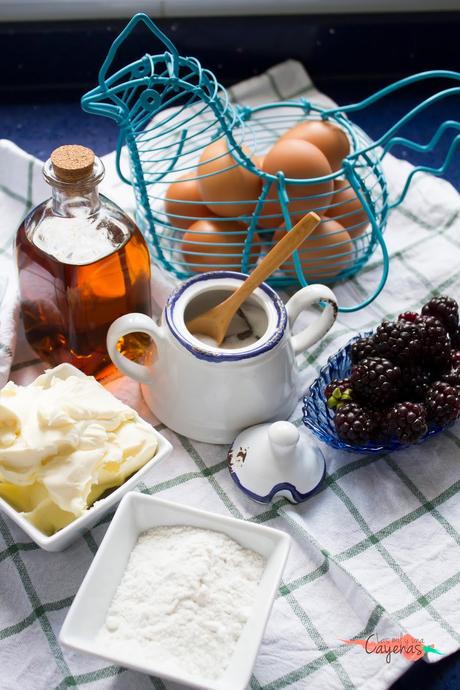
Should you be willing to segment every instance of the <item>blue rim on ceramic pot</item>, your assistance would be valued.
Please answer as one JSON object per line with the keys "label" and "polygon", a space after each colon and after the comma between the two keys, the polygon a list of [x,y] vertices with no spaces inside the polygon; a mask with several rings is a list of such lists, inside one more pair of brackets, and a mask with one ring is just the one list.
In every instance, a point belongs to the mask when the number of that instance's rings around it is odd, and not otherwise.
{"label": "blue rim on ceramic pot", "polygon": [[246,274],[230,271],[214,271],[194,276],[183,283],[169,296],[164,312],[166,324],[173,335],[181,345],[197,358],[210,362],[218,362],[241,361],[255,357],[270,351],[279,343],[285,332],[287,324],[287,313],[283,302],[276,292],[264,282],[253,293],[255,297],[258,290],[262,290],[269,298],[276,312],[276,323],[271,334],[267,339],[263,337],[246,348],[240,348],[236,350],[226,350],[214,348],[203,343],[194,344],[200,342],[190,335],[188,340],[177,326],[175,318],[175,313],[179,301],[187,290],[192,286],[198,283],[205,283],[210,280],[228,279],[229,278],[243,281],[247,278]]}

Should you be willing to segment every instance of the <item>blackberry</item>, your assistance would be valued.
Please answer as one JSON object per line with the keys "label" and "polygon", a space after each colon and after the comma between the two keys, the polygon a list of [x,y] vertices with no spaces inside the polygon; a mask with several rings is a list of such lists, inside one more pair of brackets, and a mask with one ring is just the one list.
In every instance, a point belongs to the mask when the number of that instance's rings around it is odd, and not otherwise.
{"label": "blackberry", "polygon": [[352,363],[356,363],[367,357],[371,357],[376,355],[374,347],[373,336],[366,338],[362,338],[356,341],[351,345],[350,354],[351,359]]}
{"label": "blackberry", "polygon": [[457,387],[460,391],[460,366],[458,363],[456,367],[455,365],[449,372],[442,375],[441,377],[441,381],[446,382],[452,386]]}
{"label": "blackberry", "polygon": [[409,443],[413,443],[423,436],[428,431],[426,412],[424,406],[418,403],[406,401],[395,404],[389,411],[387,415],[387,421],[389,436],[397,438],[400,442]]}
{"label": "blackberry", "polygon": [[440,321],[436,317],[429,315],[422,315],[417,318],[415,323],[421,329],[422,337],[422,362],[428,369],[440,372],[444,372],[450,369],[451,359],[451,345],[448,333]]}
{"label": "blackberry", "polygon": [[372,420],[370,412],[356,403],[350,402],[345,404],[336,412],[334,420],[336,430],[339,437],[343,440],[353,445],[369,442],[372,431]]}
{"label": "blackberry", "polygon": [[460,396],[457,388],[444,381],[436,381],[428,390],[425,403],[426,405],[428,421],[443,426],[456,420],[460,414]]}
{"label": "blackberry", "polygon": [[375,357],[371,358],[366,358],[353,366],[350,379],[354,395],[358,401],[372,408],[380,408],[397,400],[399,395],[401,383],[401,371],[399,367],[385,358]]}
{"label": "blackberry", "polygon": [[460,349],[460,327],[457,328],[457,329],[450,334],[451,340],[451,344],[453,348]]}
{"label": "blackberry", "polygon": [[420,359],[423,345],[422,341],[423,337],[420,327],[410,321],[404,320],[393,322],[384,320],[377,328],[374,337],[375,350],[379,356],[389,359],[395,363],[403,365]]}
{"label": "blackberry", "polygon": [[401,313],[398,317],[398,321],[402,321],[400,320],[411,322],[415,322],[416,318],[420,315],[416,312],[403,312],[405,313]]}
{"label": "blackberry", "polygon": [[428,373],[420,365],[414,364],[401,369],[401,399],[413,402],[423,402],[431,382],[431,379]]}
{"label": "blackberry", "polygon": [[386,408],[382,410],[374,410],[370,411],[372,425],[371,429],[370,440],[376,442],[382,442],[386,440],[388,436],[387,411]]}
{"label": "blackberry", "polygon": [[449,334],[455,333],[459,324],[458,305],[455,300],[447,296],[437,296],[439,297],[434,297],[422,307],[421,314],[424,315],[434,316],[442,323]]}
{"label": "blackberry", "polygon": [[447,334],[447,330],[442,323],[439,318],[431,315],[418,315],[414,323],[415,323],[422,327],[428,326],[442,328],[443,332]]}
{"label": "blackberry", "polygon": [[451,360],[452,364],[454,367],[460,364],[460,351],[456,350],[452,350],[451,353]]}
{"label": "blackberry", "polygon": [[349,379],[342,380],[333,380],[325,387],[324,391],[328,407],[332,409],[337,409],[343,405],[343,404],[352,400],[351,384]]}

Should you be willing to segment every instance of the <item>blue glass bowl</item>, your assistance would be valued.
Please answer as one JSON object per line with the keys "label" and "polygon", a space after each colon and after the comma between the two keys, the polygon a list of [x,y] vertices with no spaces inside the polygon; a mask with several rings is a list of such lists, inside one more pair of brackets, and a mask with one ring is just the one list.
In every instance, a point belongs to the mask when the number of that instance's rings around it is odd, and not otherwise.
{"label": "blue glass bowl", "polygon": [[[303,422],[320,440],[334,448],[353,453],[378,454],[396,451],[415,444],[402,443],[393,438],[383,442],[378,443],[372,442],[359,446],[349,444],[338,437],[334,424],[334,413],[327,405],[324,389],[333,379],[342,379],[349,376],[352,364],[350,354],[351,345],[359,339],[370,336],[373,332],[366,332],[353,338],[342,348],[330,358],[320,371],[318,378],[313,382],[303,400]],[[417,444],[422,443],[431,437],[441,432],[445,427],[430,427],[427,433],[418,440]]]}

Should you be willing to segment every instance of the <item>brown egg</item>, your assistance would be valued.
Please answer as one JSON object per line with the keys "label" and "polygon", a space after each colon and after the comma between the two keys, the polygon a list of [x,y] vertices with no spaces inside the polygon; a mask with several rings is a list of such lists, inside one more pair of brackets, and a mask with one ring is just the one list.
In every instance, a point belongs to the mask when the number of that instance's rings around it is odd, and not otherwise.
{"label": "brown egg", "polygon": [[[305,278],[310,282],[320,282],[326,279],[330,280],[334,278],[342,271],[353,266],[353,245],[349,233],[336,221],[323,218],[322,221],[301,246],[298,251]],[[282,265],[281,269],[290,275],[295,275],[294,259],[290,258]],[[286,233],[285,227],[279,227],[274,236],[274,242],[278,242]]]}
{"label": "brown egg", "polygon": [[369,222],[367,214],[349,182],[344,180],[334,180],[334,187],[335,192],[332,198],[331,205],[326,212],[327,217],[336,219],[341,225],[347,229],[352,239],[356,239],[364,234],[368,226]]}
{"label": "brown egg", "polygon": [[196,178],[196,171],[192,171],[180,177],[167,188],[164,199],[165,205],[165,209],[168,219],[172,226],[183,229],[187,229],[195,220],[202,218],[209,218],[211,214],[210,210],[203,204],[198,184]]}
{"label": "brown egg", "polygon": [[[220,216],[231,217],[237,217],[243,215],[249,215],[253,212],[261,190],[262,182],[260,177],[241,166],[236,164],[235,160],[229,152],[226,139],[222,138],[206,147],[201,154],[197,170],[197,175],[209,177],[200,177],[198,183],[201,195],[207,207],[214,213]],[[247,148],[242,148],[249,157],[251,153]]]}
{"label": "brown egg", "polygon": [[[192,271],[198,273],[224,269],[239,270],[241,266],[241,259],[247,234],[243,224],[233,221],[228,222],[200,220],[195,222],[183,236],[182,250],[185,260]],[[249,263],[254,264],[257,260],[260,250],[259,246],[255,243],[251,248]],[[240,231],[235,234],[230,234],[231,232]],[[259,239],[255,237],[255,242]]]}
{"label": "brown egg", "polygon": [[318,121],[311,120],[297,124],[281,136],[280,141],[292,139],[301,139],[315,145],[321,150],[328,160],[332,170],[333,171],[339,170],[342,166],[343,159],[350,153],[350,146],[348,138],[345,132],[337,126],[325,121],[318,120]]}
{"label": "brown egg", "polygon": [[[297,139],[291,139],[277,142],[264,158],[263,171],[273,175],[282,170],[286,178],[309,179],[331,175],[331,169],[327,159],[317,147],[305,141]],[[316,184],[300,183],[287,183],[286,188],[289,199],[289,206],[290,218],[293,223],[309,211],[328,207],[332,198],[333,188],[333,180]],[[281,213],[281,206],[278,199],[277,184],[273,183],[259,218],[258,225],[263,228],[272,228],[279,227],[283,220]],[[265,217],[277,214],[275,218]],[[316,197],[319,193],[324,196]],[[304,198],[313,196],[315,198]]]}

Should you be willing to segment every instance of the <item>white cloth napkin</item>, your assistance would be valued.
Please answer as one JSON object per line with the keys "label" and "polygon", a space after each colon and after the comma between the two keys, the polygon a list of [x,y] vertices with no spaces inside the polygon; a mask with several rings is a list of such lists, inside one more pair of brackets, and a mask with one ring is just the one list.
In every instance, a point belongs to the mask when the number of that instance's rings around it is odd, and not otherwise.
{"label": "white cloth napkin", "polygon": [[[326,690],[385,690],[410,663],[397,653],[388,664],[382,655],[368,654],[360,647],[342,642],[351,638],[387,639],[409,632],[447,655],[459,647],[460,631],[460,500],[459,425],[425,445],[381,458],[343,454],[322,446],[327,460],[327,478],[320,492],[300,507],[290,507],[283,498],[268,508],[249,501],[234,485],[226,468],[226,448],[193,442],[164,429],[175,448],[171,457],[151,472],[139,489],[171,500],[267,524],[288,531],[293,539],[292,549],[251,680],[251,690],[280,690],[284,688]],[[95,527],[63,554],[51,554],[38,550],[10,520],[0,517],[0,662],[3,690],[44,690],[69,687],[119,690],[174,689],[173,685],[113,666],[105,662],[60,648],[57,637],[67,609],[104,534],[108,521]],[[391,258],[390,276],[384,291],[373,304],[361,312],[341,315],[329,336],[299,359],[305,389],[326,359],[353,334],[405,309],[418,308],[436,289],[460,298],[460,205],[458,193],[447,183],[426,175],[417,175],[403,205],[392,213],[386,234]],[[40,177],[40,164],[9,142],[0,142],[1,279],[8,278],[8,290],[0,308],[0,380],[6,382],[14,341],[14,316],[17,304],[15,271],[10,242],[24,213],[49,194]],[[331,102],[315,90],[301,65],[290,61],[231,89],[233,99],[251,104],[303,95],[314,101]],[[356,278],[334,288],[341,303],[357,301],[377,284],[382,264],[377,252]],[[11,376],[18,382],[28,382],[43,369],[20,332]],[[132,192],[116,178],[112,155],[104,157],[107,172],[102,191],[126,208],[133,210]],[[149,420],[156,423],[142,399],[137,385],[123,377],[109,384],[110,389]],[[391,191],[400,190],[411,165],[387,157],[385,169]],[[155,298],[160,308],[170,288],[170,282],[155,270]],[[292,419],[301,424],[300,403]]]}

